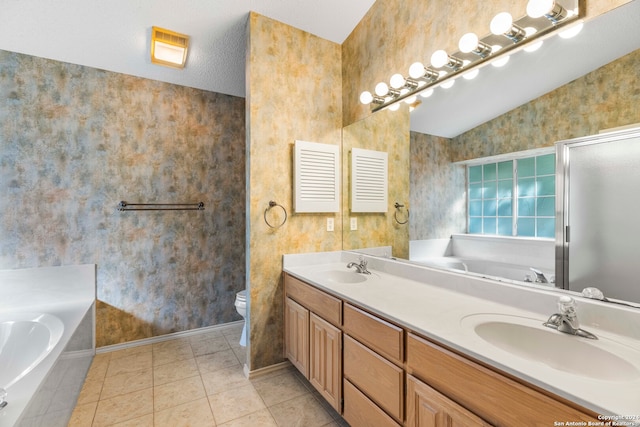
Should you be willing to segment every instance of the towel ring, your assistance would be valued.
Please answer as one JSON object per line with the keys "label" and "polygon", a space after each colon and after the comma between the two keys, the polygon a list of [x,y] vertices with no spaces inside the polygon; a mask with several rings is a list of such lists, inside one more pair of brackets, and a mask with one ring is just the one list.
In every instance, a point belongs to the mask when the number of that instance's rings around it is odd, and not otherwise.
{"label": "towel ring", "polygon": [[[286,209],[281,205],[277,203],[274,201],[270,201],[269,203],[269,207],[265,209],[264,214],[264,219],[267,225],[271,228],[275,229],[279,228],[283,225],[284,225],[288,218]],[[280,207],[283,211],[284,213],[284,217],[283,222],[278,225],[274,226],[275,225],[270,224],[267,218],[267,212],[272,208],[276,206]]]}
{"label": "towel ring", "polygon": [[397,209],[394,213],[394,218],[397,223],[402,225],[408,223],[409,219],[409,211],[410,210],[406,209],[406,220],[404,221],[400,221],[397,216],[400,209],[404,207],[404,205],[397,202],[393,206]]}

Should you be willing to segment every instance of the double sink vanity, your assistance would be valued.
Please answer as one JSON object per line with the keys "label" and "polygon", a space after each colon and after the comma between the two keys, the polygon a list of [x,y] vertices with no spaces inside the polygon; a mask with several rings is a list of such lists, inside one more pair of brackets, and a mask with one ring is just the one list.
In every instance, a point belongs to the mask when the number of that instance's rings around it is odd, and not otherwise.
{"label": "double sink vanity", "polygon": [[[558,309],[560,294],[547,288],[506,284],[379,257],[343,252],[285,255],[283,260],[285,305],[285,355],[351,426],[508,426],[611,425],[637,425],[640,421],[640,310],[574,296],[580,328],[594,335],[595,339],[569,334],[543,325]],[[362,259],[368,265],[362,273]]]}

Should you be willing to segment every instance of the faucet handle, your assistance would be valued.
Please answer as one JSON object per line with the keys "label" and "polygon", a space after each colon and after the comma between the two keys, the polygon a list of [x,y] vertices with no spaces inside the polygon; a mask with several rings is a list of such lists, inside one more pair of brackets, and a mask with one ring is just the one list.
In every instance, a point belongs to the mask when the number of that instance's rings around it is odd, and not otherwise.
{"label": "faucet handle", "polygon": [[576,315],[576,304],[575,300],[571,297],[567,296],[561,296],[558,300],[557,304],[559,309],[560,313],[567,315]]}

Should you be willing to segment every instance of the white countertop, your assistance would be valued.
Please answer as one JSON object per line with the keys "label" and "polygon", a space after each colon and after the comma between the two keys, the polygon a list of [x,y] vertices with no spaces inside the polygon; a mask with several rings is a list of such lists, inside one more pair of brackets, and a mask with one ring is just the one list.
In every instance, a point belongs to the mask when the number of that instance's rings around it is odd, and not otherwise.
{"label": "white countertop", "polygon": [[[588,375],[576,374],[553,368],[547,364],[516,356],[480,338],[473,330],[474,315],[489,314],[498,318],[502,316],[535,324],[544,322],[555,310],[559,291],[505,284],[374,257],[367,257],[372,274],[362,283],[340,283],[327,280],[327,271],[353,271],[346,268],[347,262],[358,260],[358,254],[347,252],[333,252],[314,254],[284,255],[284,271],[348,301],[356,304],[406,328],[549,391],[601,414],[631,416],[640,415],[640,377],[615,381],[591,378],[604,368],[595,363]],[[582,328],[594,333],[600,339],[594,343],[584,343],[618,351],[625,354],[627,360],[640,353],[640,310],[612,307],[608,304],[585,300],[573,295],[578,302],[578,314]],[[558,338],[568,346],[577,340],[593,341],[558,332]],[[640,372],[640,357],[629,362]],[[555,352],[564,357],[563,348],[549,348],[548,352]],[[579,370],[589,363],[580,357]]]}

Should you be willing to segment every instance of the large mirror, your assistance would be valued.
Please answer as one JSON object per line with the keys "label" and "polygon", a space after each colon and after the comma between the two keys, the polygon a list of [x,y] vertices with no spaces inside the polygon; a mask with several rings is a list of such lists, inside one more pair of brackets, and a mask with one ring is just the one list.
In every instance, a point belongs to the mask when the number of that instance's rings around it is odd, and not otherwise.
{"label": "large mirror", "polygon": [[[366,148],[386,146],[390,151],[406,153],[409,185],[405,192],[390,183],[390,211],[386,214],[388,240],[372,239],[372,230],[380,234],[383,227],[368,227],[369,216],[363,215],[356,219],[364,226],[356,230],[349,229],[353,215],[349,211],[348,184],[343,187],[343,249],[350,250],[385,244],[393,247],[392,256],[414,262],[428,261],[433,266],[473,272],[500,280],[525,284],[529,282],[551,287],[555,287],[555,238],[547,233],[535,239],[536,222],[535,213],[533,220],[534,238],[491,235],[479,237],[466,234],[469,226],[467,180],[472,179],[468,171],[484,161],[493,164],[494,180],[516,180],[512,192],[517,193],[517,177],[513,176],[513,162],[521,161],[522,169],[530,168],[534,182],[537,176],[545,179],[549,174],[548,165],[555,166],[554,142],[595,134],[603,130],[640,122],[637,107],[638,82],[635,71],[640,61],[640,27],[636,24],[640,11],[640,2],[633,1],[587,22],[581,34],[572,40],[553,38],[545,41],[546,46],[534,55],[522,51],[512,57],[508,68],[483,70],[477,80],[457,82],[451,90],[438,90],[410,115],[406,109],[394,112],[383,110],[343,129],[343,176],[348,179],[348,161],[350,147]],[[394,223],[393,199],[406,197],[411,219],[407,225]],[[469,262],[482,253],[490,262]],[[545,200],[547,213],[556,207]],[[519,178],[524,181],[533,179],[529,174]],[[534,200],[532,210],[537,214],[538,206]],[[379,223],[384,216],[374,216]]]}

